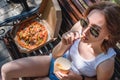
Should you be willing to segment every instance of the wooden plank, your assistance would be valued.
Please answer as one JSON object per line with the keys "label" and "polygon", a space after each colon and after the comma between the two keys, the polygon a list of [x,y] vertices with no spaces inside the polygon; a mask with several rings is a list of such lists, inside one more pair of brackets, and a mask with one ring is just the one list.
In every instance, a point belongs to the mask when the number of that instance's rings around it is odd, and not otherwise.
{"label": "wooden plank", "polygon": [[73,14],[72,15],[72,10],[70,10],[70,7],[69,9],[67,5],[66,7],[66,2],[63,2],[66,0],[58,0],[62,8],[62,10],[66,12],[66,14],[65,15],[70,17],[68,18],[72,18],[69,20],[71,20],[73,24],[77,21],[77,20]]}
{"label": "wooden plank", "polygon": [[73,3],[77,8],[82,15],[85,10],[85,7],[78,1],[80,0],[71,0]]}
{"label": "wooden plank", "polygon": [[75,7],[74,3],[70,0],[66,1],[68,2],[68,4],[72,10],[73,15],[75,16],[78,21],[82,16],[83,16],[81,12],[79,12],[79,10]]}

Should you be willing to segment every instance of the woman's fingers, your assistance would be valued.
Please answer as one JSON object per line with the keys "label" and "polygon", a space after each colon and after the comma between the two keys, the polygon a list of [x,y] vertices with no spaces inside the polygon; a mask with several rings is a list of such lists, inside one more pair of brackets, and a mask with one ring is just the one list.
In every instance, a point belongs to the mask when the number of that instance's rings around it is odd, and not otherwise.
{"label": "woman's fingers", "polygon": [[80,38],[80,33],[77,31],[75,31],[74,35],[75,35],[74,39],[76,39]]}
{"label": "woman's fingers", "polygon": [[62,80],[66,80],[67,79],[66,75],[67,77],[67,74],[64,74],[59,71],[58,71],[54,73],[56,74],[54,75],[56,75],[58,79]]}
{"label": "woman's fingers", "polygon": [[63,34],[62,39],[63,43],[67,45],[67,44],[71,44],[75,41],[74,40],[78,39],[80,35],[79,36],[79,32],[75,31],[68,31],[70,32],[65,32],[67,33]]}
{"label": "woman's fingers", "polygon": [[60,72],[57,72],[54,74],[58,77],[56,78],[62,79],[62,75],[61,77]]}

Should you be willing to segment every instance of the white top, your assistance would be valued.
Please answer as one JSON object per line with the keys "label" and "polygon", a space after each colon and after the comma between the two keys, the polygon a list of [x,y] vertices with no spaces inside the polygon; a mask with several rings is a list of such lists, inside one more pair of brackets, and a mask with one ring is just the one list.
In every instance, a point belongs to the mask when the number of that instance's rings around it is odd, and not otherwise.
{"label": "white top", "polygon": [[106,54],[102,53],[95,58],[91,60],[87,60],[80,56],[79,54],[80,54],[78,50],[78,47],[80,40],[79,38],[78,40],[76,40],[69,50],[70,51],[68,51],[64,54],[67,54],[67,58],[72,62],[72,68],[71,69],[76,73],[82,75],[88,76],[89,77],[96,76],[96,69],[99,64],[104,61],[116,55],[116,53],[113,48],[109,48],[109,49]]}

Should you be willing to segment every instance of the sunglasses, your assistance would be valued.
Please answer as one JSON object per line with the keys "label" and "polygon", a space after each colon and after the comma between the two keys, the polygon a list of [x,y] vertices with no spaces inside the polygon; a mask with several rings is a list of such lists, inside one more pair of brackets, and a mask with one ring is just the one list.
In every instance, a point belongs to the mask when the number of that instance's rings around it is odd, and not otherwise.
{"label": "sunglasses", "polygon": [[[89,29],[91,34],[93,34],[91,35],[95,37],[95,38],[99,36],[100,31],[100,27],[97,25],[93,24],[94,25],[91,25],[90,29]],[[80,19],[80,23],[83,28],[87,28],[89,24],[89,20],[87,19],[88,20],[82,19]]]}

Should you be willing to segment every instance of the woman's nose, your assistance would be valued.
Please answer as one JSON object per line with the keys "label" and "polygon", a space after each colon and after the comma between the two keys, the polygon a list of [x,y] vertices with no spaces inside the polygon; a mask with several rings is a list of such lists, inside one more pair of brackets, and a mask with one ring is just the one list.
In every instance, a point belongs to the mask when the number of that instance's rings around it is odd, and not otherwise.
{"label": "woman's nose", "polygon": [[86,35],[90,32],[90,27],[86,27],[88,28],[83,29],[83,34]]}

